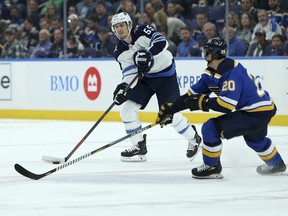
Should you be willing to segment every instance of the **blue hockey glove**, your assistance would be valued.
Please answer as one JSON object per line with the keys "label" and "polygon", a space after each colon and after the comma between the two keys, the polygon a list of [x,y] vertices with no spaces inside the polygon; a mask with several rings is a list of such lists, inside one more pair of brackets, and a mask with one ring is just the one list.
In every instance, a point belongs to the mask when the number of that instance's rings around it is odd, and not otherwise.
{"label": "blue hockey glove", "polygon": [[127,101],[129,93],[131,89],[132,88],[130,88],[125,91],[125,88],[126,90],[128,84],[126,83],[122,83],[118,85],[117,86],[114,92],[113,93],[113,99],[116,105],[120,105],[124,103],[126,101]]}

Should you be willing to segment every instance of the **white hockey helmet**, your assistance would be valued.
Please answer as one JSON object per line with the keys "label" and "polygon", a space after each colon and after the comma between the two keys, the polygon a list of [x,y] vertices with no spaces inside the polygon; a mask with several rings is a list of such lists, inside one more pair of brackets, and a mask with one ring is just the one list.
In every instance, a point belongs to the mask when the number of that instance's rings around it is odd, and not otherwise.
{"label": "white hockey helmet", "polygon": [[120,12],[122,13],[115,14],[112,18],[111,22],[111,26],[112,32],[114,32],[115,34],[114,25],[115,25],[119,23],[125,22],[126,23],[128,27],[129,33],[129,35],[132,28],[132,21],[128,13],[124,12]]}

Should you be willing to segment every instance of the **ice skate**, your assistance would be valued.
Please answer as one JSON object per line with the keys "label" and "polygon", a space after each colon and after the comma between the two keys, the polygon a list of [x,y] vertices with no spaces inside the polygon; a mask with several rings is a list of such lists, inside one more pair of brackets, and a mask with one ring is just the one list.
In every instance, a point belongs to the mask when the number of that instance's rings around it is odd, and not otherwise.
{"label": "ice skate", "polygon": [[201,166],[194,168],[191,170],[192,174],[192,177],[198,179],[222,179],[223,177],[221,173],[222,169],[221,163],[219,162],[211,166],[205,165],[207,164],[202,164]]}
{"label": "ice skate", "polygon": [[121,153],[121,161],[128,162],[143,162],[147,160],[146,155],[147,151],[146,144],[146,134],[144,134],[143,137],[143,141],[139,142],[137,146],[133,146],[133,147],[122,152]]}
{"label": "ice skate", "polygon": [[187,158],[189,158],[191,162],[194,158],[195,158],[200,149],[201,149],[200,146],[202,139],[197,132],[195,127],[196,126],[192,125],[191,126],[195,132],[195,135],[193,139],[189,140],[188,145],[188,147],[186,153]]}
{"label": "ice skate", "polygon": [[286,170],[286,166],[284,162],[281,163],[275,166],[269,166],[266,164],[258,166],[256,170],[258,174],[263,175],[279,175],[284,174]]}

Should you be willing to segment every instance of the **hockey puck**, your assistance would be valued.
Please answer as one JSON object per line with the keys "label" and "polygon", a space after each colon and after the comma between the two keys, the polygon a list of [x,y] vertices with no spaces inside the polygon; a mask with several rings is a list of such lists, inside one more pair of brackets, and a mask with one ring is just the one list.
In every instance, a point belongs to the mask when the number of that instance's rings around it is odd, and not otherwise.
{"label": "hockey puck", "polygon": [[60,162],[54,161],[54,162],[51,163],[55,164],[60,164]]}

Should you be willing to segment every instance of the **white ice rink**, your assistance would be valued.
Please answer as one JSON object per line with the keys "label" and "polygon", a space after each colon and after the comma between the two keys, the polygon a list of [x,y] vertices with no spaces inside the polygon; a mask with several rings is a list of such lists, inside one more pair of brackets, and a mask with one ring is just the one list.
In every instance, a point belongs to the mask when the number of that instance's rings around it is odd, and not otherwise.
{"label": "white ice rink", "polygon": [[[144,163],[125,163],[120,161],[120,152],[131,145],[127,140],[110,147],[70,166],[56,172],[37,181],[22,176],[14,170],[14,164],[18,163],[27,169],[38,174],[46,172],[58,166],[41,161],[42,155],[48,155],[56,157],[65,157],[83,137],[95,122],[32,120],[1,120],[0,121],[0,216],[73,216],[77,215],[94,216],[202,216],[210,215],[217,216],[288,216],[288,176],[259,176],[256,172],[256,167],[262,164],[256,153],[247,147],[242,138],[237,138],[224,142],[222,161],[224,180],[197,180],[191,178],[191,168],[202,164],[202,157],[200,153],[192,163],[185,157],[187,142],[169,126],[162,129],[157,126],[146,131],[148,147],[148,161]],[[115,123],[101,122],[93,132],[74,154],[71,159],[79,157],[126,135],[122,123]],[[284,160],[288,164],[288,127],[280,127],[270,126],[269,135],[276,145]],[[202,125],[197,125],[198,132]]]}

